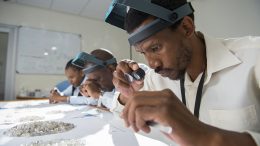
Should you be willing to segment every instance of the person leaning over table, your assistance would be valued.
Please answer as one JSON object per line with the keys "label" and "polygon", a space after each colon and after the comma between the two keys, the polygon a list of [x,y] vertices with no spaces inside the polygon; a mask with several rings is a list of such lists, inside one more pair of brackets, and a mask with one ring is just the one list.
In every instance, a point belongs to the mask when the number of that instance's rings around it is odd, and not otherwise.
{"label": "person leaning over table", "polygon": [[[111,105],[112,101],[115,91],[114,86],[112,82],[113,74],[112,74],[115,69],[117,64],[116,60],[111,52],[105,49],[98,49],[91,51],[90,54],[83,54],[90,58],[92,57],[96,59],[90,60],[85,60],[83,72],[87,78],[87,79],[81,87],[81,91],[85,97],[86,96],[93,97],[93,98],[98,99],[98,106],[103,106],[109,109],[111,108]],[[76,64],[77,61],[73,63]],[[101,61],[102,65],[98,63],[100,63]]]}
{"label": "person leaning over table", "polygon": [[[109,50],[101,48],[102,49],[96,49],[92,51],[88,54],[84,52],[79,54],[77,58],[72,62],[76,65],[81,66],[82,63],[77,63],[80,62],[84,62],[83,72],[84,72],[87,79],[81,87],[81,93],[85,96],[94,97],[92,98],[98,99],[98,104],[99,106],[103,106],[109,109],[111,109],[112,104],[112,100],[115,98],[113,97],[118,95],[117,91],[116,91],[112,81],[113,77],[113,72],[115,71],[117,64],[116,58],[114,56]],[[147,66],[143,65],[141,66],[146,70]],[[78,60],[83,60],[81,61]]]}
{"label": "person leaning over table", "polygon": [[56,90],[55,89],[51,90],[51,94],[49,98],[50,103],[58,103],[63,102],[71,104],[75,104],[80,105],[80,104],[93,105],[97,105],[97,99],[83,96],[80,92],[80,85],[83,84],[86,79],[86,77],[82,71],[82,68],[80,68],[72,64],[73,59],[72,59],[68,61],[65,68],[65,74],[70,84],[64,91],[60,92],[60,93]]}
{"label": "person leaning over table", "polygon": [[[216,39],[195,30],[193,10],[190,3],[185,0],[152,0],[152,2],[139,0],[132,3],[128,3],[130,6],[125,19],[125,29],[130,35],[129,41],[136,51],[143,54],[149,65],[153,70],[146,74],[143,86],[138,86],[144,91],[138,91],[133,88],[137,84],[129,84],[124,77],[124,73],[131,71],[133,65],[123,61],[119,63],[114,74],[113,82],[117,90],[121,92],[119,97],[114,104],[114,111],[119,112],[124,120],[127,126],[131,126],[135,131],[141,130],[147,132],[151,132],[147,121],[153,121],[165,126],[170,126],[172,129],[171,133],[166,134],[170,139],[182,146],[253,146],[260,145],[260,99],[259,78],[260,74],[256,74],[259,63],[260,51],[260,37],[246,37],[230,39]],[[177,13],[174,20],[162,19],[159,13],[164,8]],[[145,8],[152,9],[158,11],[150,11],[146,12]],[[146,7],[141,7],[142,3],[147,3]]]}

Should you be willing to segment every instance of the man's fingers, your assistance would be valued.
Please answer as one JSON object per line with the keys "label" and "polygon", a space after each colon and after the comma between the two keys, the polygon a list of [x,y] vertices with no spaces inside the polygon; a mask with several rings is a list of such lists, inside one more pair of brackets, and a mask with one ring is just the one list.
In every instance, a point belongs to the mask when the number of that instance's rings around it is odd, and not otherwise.
{"label": "man's fingers", "polygon": [[142,80],[134,80],[133,83],[136,84],[140,85],[144,83],[144,81]]}
{"label": "man's fingers", "polygon": [[81,93],[83,95],[86,97],[89,97],[89,95],[87,91],[86,90],[82,90]]}
{"label": "man's fingers", "polygon": [[121,71],[114,71],[113,74],[113,78],[116,78],[122,81],[123,82],[128,84],[129,82],[125,75],[125,73]]}
{"label": "man's fingers", "polygon": [[129,127],[130,123],[129,125],[128,118],[128,108],[129,104],[126,104],[122,112],[121,117],[121,119],[122,117],[125,123],[125,126],[128,127]]}
{"label": "man's fingers", "polygon": [[52,104],[56,103],[55,102],[55,100],[51,99],[49,99],[49,103]]}
{"label": "man's fingers", "polygon": [[135,62],[133,61],[129,63],[129,67],[133,70],[135,70],[139,69],[139,66],[137,62]]}
{"label": "man's fingers", "polygon": [[144,106],[142,105],[149,106],[156,106],[162,103],[163,102],[164,102],[162,98],[163,98],[162,95],[163,94],[162,91],[140,91],[135,93],[135,97],[131,100],[132,104],[137,107],[138,106]]}
{"label": "man's fingers", "polygon": [[148,121],[155,121],[159,119],[158,117],[160,116],[159,111],[161,110],[160,107],[163,103],[164,105],[166,101],[163,96],[167,95],[162,91],[140,91],[135,93],[133,98],[129,99],[129,100],[125,106],[122,113],[122,117],[128,127],[130,126],[136,131],[140,129],[146,132],[150,132],[150,128],[143,122]]}
{"label": "man's fingers", "polygon": [[140,130],[144,131],[145,133],[149,133],[150,131],[150,127],[147,125],[145,120],[143,119],[142,114],[143,112],[139,110],[143,110],[143,108],[137,108],[135,114],[136,115],[135,119],[136,123],[135,123],[137,128]]}
{"label": "man's fingers", "polygon": [[128,73],[132,72],[132,68],[130,67],[128,62],[124,61],[120,61],[117,66],[116,70],[117,72]]}
{"label": "man's fingers", "polygon": [[120,76],[116,73],[118,72],[114,72],[113,74],[114,76],[112,81],[115,87],[118,88],[129,88],[130,86],[130,85],[126,79],[121,77],[118,77]]}
{"label": "man's fingers", "polygon": [[122,61],[126,63],[127,63],[127,64],[133,72],[134,69],[135,70],[137,70],[139,67],[138,63],[132,60],[126,59]]}
{"label": "man's fingers", "polygon": [[[160,102],[157,102],[159,101],[151,98],[154,96],[153,93],[153,92],[150,91],[150,92],[141,91],[136,93],[135,97],[131,98],[125,106],[122,113],[122,118],[123,118],[125,122],[127,127],[135,122],[135,117],[134,112],[135,114],[135,109],[140,106],[146,105],[147,106],[152,106],[160,104]],[[151,96],[149,95],[153,95],[153,96]]]}
{"label": "man's fingers", "polygon": [[129,123],[133,128],[136,132],[136,128],[137,130],[135,123],[135,118],[136,114],[135,116],[135,111],[137,107],[135,104],[135,102],[131,102],[128,107],[127,119]]}

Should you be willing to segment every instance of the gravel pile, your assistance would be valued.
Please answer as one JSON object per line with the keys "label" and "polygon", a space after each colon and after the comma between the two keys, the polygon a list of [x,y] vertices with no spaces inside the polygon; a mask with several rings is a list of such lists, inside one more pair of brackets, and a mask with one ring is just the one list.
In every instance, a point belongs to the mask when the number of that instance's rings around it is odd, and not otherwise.
{"label": "gravel pile", "polygon": [[44,135],[60,133],[68,131],[74,128],[76,126],[73,124],[61,122],[51,121],[39,121],[37,122],[31,122],[15,126],[4,132],[4,134],[13,137],[27,137],[40,136]]}

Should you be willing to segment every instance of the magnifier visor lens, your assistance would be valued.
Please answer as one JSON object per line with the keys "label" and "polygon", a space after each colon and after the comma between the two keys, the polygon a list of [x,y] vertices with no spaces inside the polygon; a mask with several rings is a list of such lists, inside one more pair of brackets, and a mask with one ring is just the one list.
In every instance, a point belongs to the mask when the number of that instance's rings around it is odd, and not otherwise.
{"label": "magnifier visor lens", "polygon": [[88,67],[84,69],[83,70],[84,74],[86,74],[86,75],[90,73],[99,69],[105,68],[105,66],[99,65],[93,65]]}

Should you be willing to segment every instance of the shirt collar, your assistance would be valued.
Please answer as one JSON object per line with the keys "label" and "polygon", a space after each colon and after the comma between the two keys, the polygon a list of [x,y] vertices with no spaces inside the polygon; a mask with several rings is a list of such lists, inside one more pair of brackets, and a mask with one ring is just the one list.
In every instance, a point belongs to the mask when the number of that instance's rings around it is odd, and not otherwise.
{"label": "shirt collar", "polygon": [[213,73],[217,72],[224,69],[241,63],[241,61],[225,46],[221,40],[215,39],[204,35],[205,42],[206,46],[207,67],[206,73],[205,80],[204,84],[207,84],[209,81]]}

